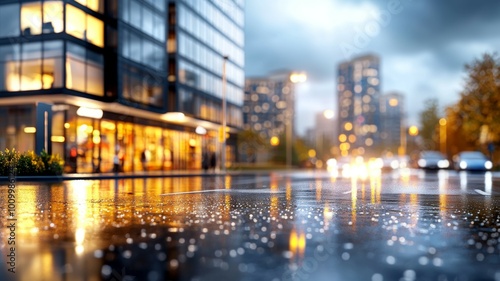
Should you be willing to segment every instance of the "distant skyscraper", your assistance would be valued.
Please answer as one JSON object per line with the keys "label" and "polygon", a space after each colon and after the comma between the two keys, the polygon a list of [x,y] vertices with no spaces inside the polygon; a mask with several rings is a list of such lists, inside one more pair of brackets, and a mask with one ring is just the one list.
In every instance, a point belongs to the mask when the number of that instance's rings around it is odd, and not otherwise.
{"label": "distant skyscraper", "polygon": [[331,157],[332,152],[331,148],[334,143],[334,138],[336,138],[336,130],[337,132],[336,120],[333,116],[334,114],[332,110],[326,110],[316,114],[315,119],[315,128],[312,136],[307,137],[315,139],[312,143],[316,150],[317,154],[317,158],[321,160],[326,160]]}
{"label": "distant skyscraper", "polygon": [[379,109],[380,89],[380,66],[379,57],[372,55],[367,55],[359,57],[347,62],[341,63],[338,68],[337,80],[338,86],[337,90],[338,96],[338,129],[341,153],[344,155],[355,153],[363,154],[379,147],[380,143],[380,113]]}
{"label": "distant skyscraper", "polygon": [[401,132],[404,122],[404,97],[401,93],[393,92],[381,96],[380,108],[381,116],[381,132],[380,136],[383,143],[384,148],[389,151],[395,154],[398,152],[398,149],[401,145]]}
{"label": "distant skyscraper", "polygon": [[254,78],[247,78],[245,84],[245,88],[243,112],[243,120],[245,129],[256,131],[268,144],[272,137],[280,137],[282,142],[286,134],[287,122],[290,122],[290,128],[293,132],[294,122],[295,103],[294,94],[294,84],[291,79],[293,73],[286,71],[280,71],[272,74],[266,77]]}

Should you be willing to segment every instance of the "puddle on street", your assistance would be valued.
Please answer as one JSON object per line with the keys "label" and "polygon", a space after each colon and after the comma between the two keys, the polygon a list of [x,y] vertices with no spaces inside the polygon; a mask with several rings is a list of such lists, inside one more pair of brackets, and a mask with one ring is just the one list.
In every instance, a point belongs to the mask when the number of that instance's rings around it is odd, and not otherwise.
{"label": "puddle on street", "polygon": [[[16,280],[220,280],[224,278],[234,280],[500,280],[500,198],[494,196],[434,194],[426,195],[409,190],[398,194],[381,192],[384,187],[381,181],[354,182],[347,180],[302,180],[296,183],[287,177],[258,177],[216,177],[137,179],[98,181],[73,181],[50,185],[21,185],[17,187]],[[2,254],[0,280],[9,280],[6,255]],[[1,253],[7,252],[8,229],[2,227]],[[0,202],[4,204],[6,188],[0,189]],[[2,224],[7,221],[7,211],[2,209]]]}

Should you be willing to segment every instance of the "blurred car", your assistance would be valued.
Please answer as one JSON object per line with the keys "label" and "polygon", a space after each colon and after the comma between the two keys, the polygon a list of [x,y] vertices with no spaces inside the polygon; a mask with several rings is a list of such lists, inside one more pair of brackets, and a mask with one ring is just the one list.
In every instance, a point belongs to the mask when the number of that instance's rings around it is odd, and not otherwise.
{"label": "blurred car", "polygon": [[454,157],[455,168],[458,170],[475,170],[480,171],[491,170],[493,166],[492,162],[481,152],[477,151],[466,151],[458,154]]}
{"label": "blurred car", "polygon": [[403,156],[385,156],[378,159],[381,159],[382,166],[381,169],[385,171],[389,171],[399,169],[405,168],[409,167],[409,163],[410,161],[409,156],[405,155]]}
{"label": "blurred car", "polygon": [[419,155],[419,157],[417,163],[418,167],[422,169],[445,169],[449,168],[450,164],[448,160],[446,158],[441,152],[437,151],[422,151]]}

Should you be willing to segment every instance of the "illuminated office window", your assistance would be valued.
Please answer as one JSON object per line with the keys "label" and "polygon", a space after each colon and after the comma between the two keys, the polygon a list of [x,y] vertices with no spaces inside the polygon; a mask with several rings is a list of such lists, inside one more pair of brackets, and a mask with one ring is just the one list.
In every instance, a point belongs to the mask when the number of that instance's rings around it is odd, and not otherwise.
{"label": "illuminated office window", "polygon": [[63,13],[64,13],[63,9],[63,5],[62,1],[47,1],[43,3],[43,24],[42,29],[43,33],[59,33],[63,32],[64,28]]}
{"label": "illuminated office window", "polygon": [[71,5],[66,4],[66,33],[78,38],[83,39],[86,37],[85,25],[86,19],[86,14],[81,10]]}
{"label": "illuminated office window", "polygon": [[44,53],[43,51],[42,81],[42,89],[59,88],[63,86],[63,41],[46,41],[43,44]]}
{"label": "illuminated office window", "polygon": [[71,5],[67,4],[66,7],[66,32],[71,35],[80,39],[87,41],[100,47],[104,47],[104,25],[102,21],[92,16],[88,15],[81,10]]}
{"label": "illuminated office window", "polygon": [[84,6],[85,6],[94,11],[101,13],[103,13],[104,7],[103,9],[104,4],[104,0],[74,0]]}
{"label": "illuminated office window", "polygon": [[37,90],[42,89],[41,69],[42,63],[42,54],[41,49],[42,45],[41,42],[23,44],[22,48],[21,61],[20,91],[33,90]]}
{"label": "illuminated office window", "polygon": [[103,59],[102,55],[89,51],[82,47],[71,43],[67,43],[66,64],[66,87],[75,90],[99,96],[104,96],[104,88]]}
{"label": "illuminated office window", "polygon": [[87,32],[86,36],[87,36],[86,40],[89,42],[94,44],[100,47],[104,47],[104,25],[102,21],[92,16],[88,15],[87,16]]}
{"label": "illuminated office window", "polygon": [[30,3],[26,3],[22,5],[21,10],[21,18],[20,23],[22,32],[25,36],[41,34],[42,30],[42,7],[41,2],[34,2]]}

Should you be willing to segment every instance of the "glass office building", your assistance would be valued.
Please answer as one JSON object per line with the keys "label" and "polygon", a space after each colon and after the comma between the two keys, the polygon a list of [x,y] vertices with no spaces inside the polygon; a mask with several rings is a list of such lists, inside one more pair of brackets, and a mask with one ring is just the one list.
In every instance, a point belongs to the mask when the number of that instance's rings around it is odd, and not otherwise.
{"label": "glass office building", "polygon": [[[226,119],[229,130],[227,153],[229,164],[234,157],[235,134],[242,124],[243,87],[244,83],[243,0],[202,1],[182,0],[102,0],[20,1],[0,0],[0,16],[4,23],[0,31],[0,148],[15,148],[20,151],[31,150],[60,154],[65,160],[65,172],[111,172],[114,154],[120,155],[123,171],[183,169],[201,169],[201,156],[204,149],[220,153],[219,132],[223,118],[222,109],[223,98],[227,101]],[[143,154],[148,160],[145,167],[140,159]]]}

